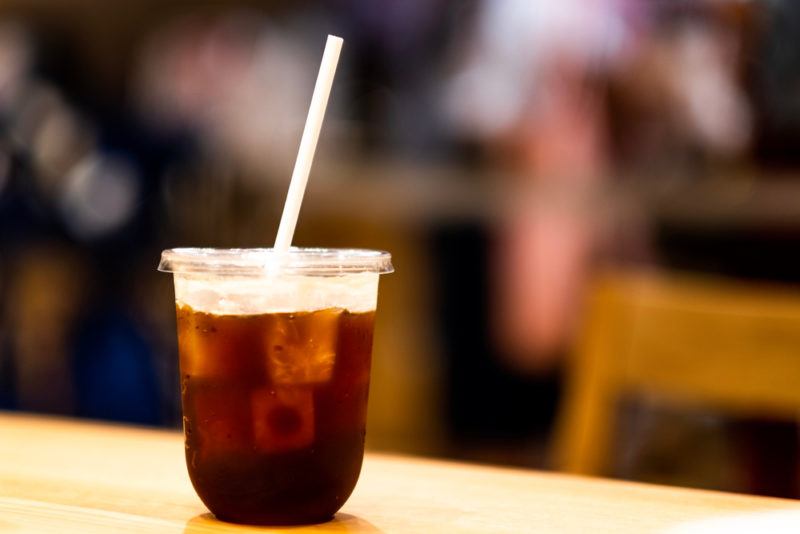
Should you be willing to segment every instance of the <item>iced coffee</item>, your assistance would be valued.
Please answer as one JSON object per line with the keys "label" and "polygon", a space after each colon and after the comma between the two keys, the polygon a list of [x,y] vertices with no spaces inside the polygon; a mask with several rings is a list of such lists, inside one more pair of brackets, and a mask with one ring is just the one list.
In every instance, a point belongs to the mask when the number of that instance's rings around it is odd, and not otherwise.
{"label": "iced coffee", "polygon": [[177,249],[163,253],[161,268],[174,272],[186,460],[191,480],[200,498],[219,519],[252,524],[299,524],[328,520],[344,503],[356,484],[362,464],[373,331],[379,274],[391,271],[389,254],[370,251],[314,249],[293,249],[280,257],[269,249],[244,251],[197,249]]}

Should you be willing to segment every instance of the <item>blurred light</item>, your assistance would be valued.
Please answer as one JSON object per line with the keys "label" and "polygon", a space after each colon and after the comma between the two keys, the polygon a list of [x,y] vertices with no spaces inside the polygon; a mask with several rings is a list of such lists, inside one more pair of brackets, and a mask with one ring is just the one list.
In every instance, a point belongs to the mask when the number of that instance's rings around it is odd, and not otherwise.
{"label": "blurred light", "polygon": [[33,81],[15,106],[16,115],[13,120],[10,132],[15,142],[29,150],[35,171],[34,176],[38,188],[46,197],[53,198],[58,196],[63,186],[64,177],[75,164],[89,152],[94,143],[94,135],[75,112],[66,104],[58,91],[50,85]]}
{"label": "blurred light", "polygon": [[129,221],[133,214],[139,195],[139,182],[137,173],[128,160],[120,157],[95,154],[90,154],[79,162],[66,176],[66,181],[60,204],[66,225],[77,238],[87,240],[100,238],[116,230]]}
{"label": "blurred light", "polygon": [[239,160],[261,172],[265,171],[282,180],[290,173],[304,123],[316,73],[316,65],[302,44],[296,39],[271,29],[265,28],[255,45],[252,61],[238,85],[233,86],[212,119],[211,142],[224,147]]}
{"label": "blurred light", "polygon": [[547,105],[539,96],[543,89],[542,74],[560,64],[576,66],[586,70],[604,68],[618,59],[632,33],[620,7],[612,2],[586,2],[581,0],[493,0],[484,2],[479,17],[477,31],[470,42],[465,43],[469,53],[444,95],[444,106],[454,124],[468,133],[491,137],[511,128],[537,105]]}
{"label": "blurred light", "polygon": [[707,28],[690,27],[681,32],[676,53],[678,65],[674,78],[679,94],[683,101],[690,123],[698,138],[713,149],[723,152],[734,152],[745,147],[749,140],[751,127],[750,111],[745,96],[738,86],[733,66],[725,60],[734,44],[717,33],[710,33]]}
{"label": "blurred light", "polygon": [[26,78],[30,62],[30,47],[26,33],[20,26],[14,23],[6,22],[0,24],[0,111],[4,111],[16,101]]}
{"label": "blurred light", "polygon": [[169,26],[157,34],[144,50],[134,91],[143,113],[155,127],[163,130],[189,129],[199,133],[209,151],[255,170],[254,176],[280,176],[283,180],[291,168],[308,106],[316,72],[316,60],[303,40],[262,20],[245,17],[246,13],[236,12],[211,23],[190,18]]}
{"label": "blurred light", "polygon": [[76,114],[59,101],[57,105],[52,106],[41,116],[33,137],[32,150],[34,161],[39,171],[54,180],[59,180],[88,149],[91,145],[91,136],[82,124]]}
{"label": "blurred light", "polygon": [[[493,69],[473,66],[458,74],[451,83],[448,99],[448,107],[454,115],[460,115],[461,127],[469,131],[478,132],[486,136],[497,136],[513,127],[521,114],[525,100],[524,89],[520,84],[509,83],[503,72],[492,72]],[[475,106],[476,101],[485,104]]]}

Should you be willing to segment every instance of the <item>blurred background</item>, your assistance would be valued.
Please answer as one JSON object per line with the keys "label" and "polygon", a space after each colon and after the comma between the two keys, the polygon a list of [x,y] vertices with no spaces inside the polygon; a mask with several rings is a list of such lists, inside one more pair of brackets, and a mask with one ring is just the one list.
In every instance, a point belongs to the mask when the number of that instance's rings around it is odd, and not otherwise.
{"label": "blurred background", "polygon": [[327,32],[343,36],[346,42],[294,244],[377,248],[392,251],[397,271],[382,281],[373,366],[368,447],[379,450],[791,497],[800,496],[797,417],[800,403],[800,3],[789,0],[358,0],[303,1],[6,0],[0,4],[0,408],[178,428],[181,420],[171,277],[155,271],[161,249],[179,246],[266,246],[272,244]]}

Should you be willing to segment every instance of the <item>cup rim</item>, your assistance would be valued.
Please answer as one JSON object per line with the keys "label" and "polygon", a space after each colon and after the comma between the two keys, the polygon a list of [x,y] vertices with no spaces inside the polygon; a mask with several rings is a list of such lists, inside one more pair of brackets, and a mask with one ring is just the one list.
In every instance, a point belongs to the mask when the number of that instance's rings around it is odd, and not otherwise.
{"label": "cup rim", "polygon": [[314,248],[292,247],[287,251],[278,251],[272,248],[210,248],[180,247],[163,250],[158,267],[158,271],[179,274],[189,274],[223,276],[262,276],[272,274],[292,274],[314,276],[328,276],[342,274],[369,273],[386,274],[394,271],[391,259],[391,254],[385,251],[353,248]]}

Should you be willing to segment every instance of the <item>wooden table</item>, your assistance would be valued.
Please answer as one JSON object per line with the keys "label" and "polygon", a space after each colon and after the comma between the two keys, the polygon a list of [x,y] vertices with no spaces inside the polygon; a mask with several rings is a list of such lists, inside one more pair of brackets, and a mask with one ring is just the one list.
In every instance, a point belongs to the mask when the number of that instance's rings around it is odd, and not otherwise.
{"label": "wooden table", "polygon": [[[527,532],[586,533],[590,532],[683,534],[697,532],[800,532],[800,502],[682,489],[375,454],[368,454],[357,489],[335,520],[321,525],[283,529],[288,532],[337,532],[360,533],[395,532]],[[138,532],[200,534],[282,530],[234,526],[213,520],[194,493],[185,471],[182,438],[177,432],[163,431],[0,413],[0,533],[13,532],[57,533]],[[730,530],[733,522],[747,530]]]}

